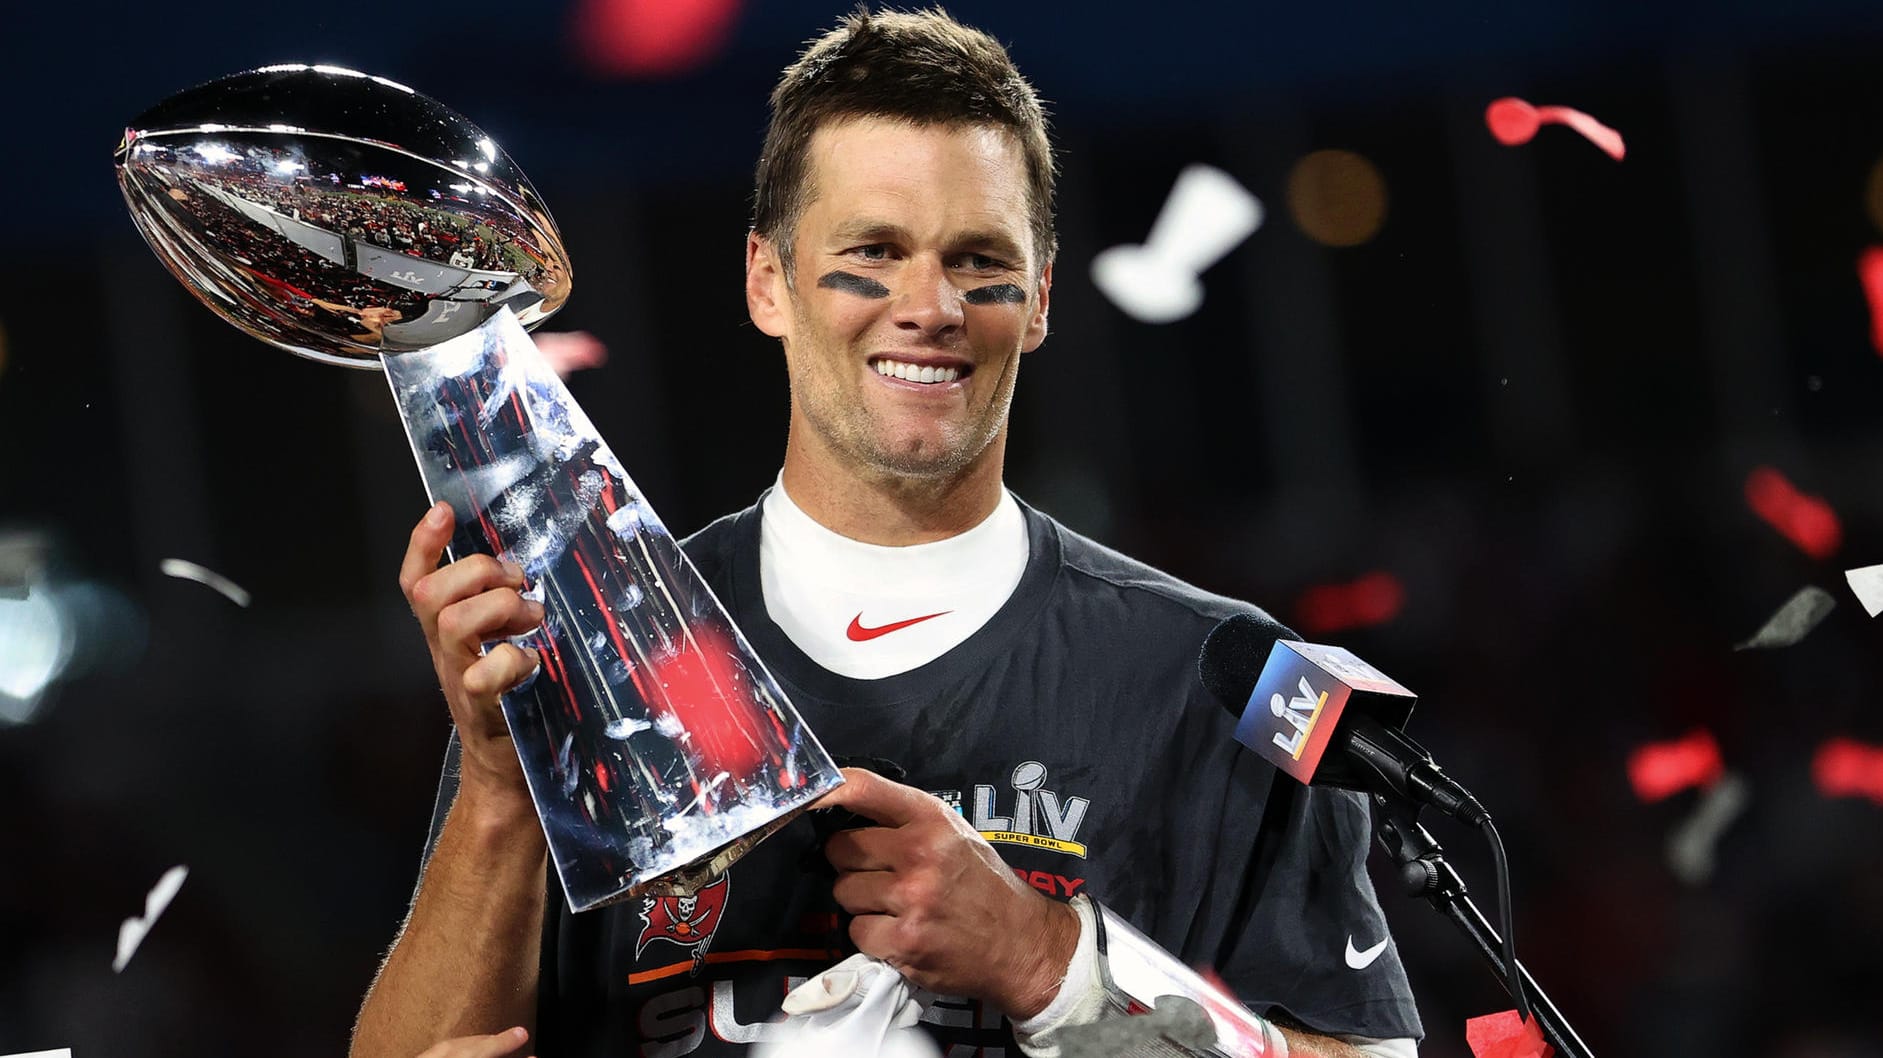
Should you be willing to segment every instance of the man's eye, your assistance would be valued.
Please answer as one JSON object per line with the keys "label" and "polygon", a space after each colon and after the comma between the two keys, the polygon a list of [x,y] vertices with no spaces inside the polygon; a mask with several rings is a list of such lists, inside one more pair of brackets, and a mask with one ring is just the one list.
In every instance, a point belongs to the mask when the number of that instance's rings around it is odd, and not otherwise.
{"label": "man's eye", "polygon": [[884,244],[873,244],[859,247],[852,252],[866,260],[876,261],[887,260],[889,255],[888,247]]}
{"label": "man's eye", "polygon": [[991,271],[1000,269],[1004,267],[1003,262],[985,254],[969,254],[964,257],[964,262],[969,269],[976,271]]}

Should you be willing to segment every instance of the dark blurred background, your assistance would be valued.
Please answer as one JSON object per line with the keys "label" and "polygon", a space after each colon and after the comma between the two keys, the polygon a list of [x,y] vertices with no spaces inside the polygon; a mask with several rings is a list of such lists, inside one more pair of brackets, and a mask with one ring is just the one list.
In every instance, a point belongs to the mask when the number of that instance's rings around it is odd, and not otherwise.
{"label": "dark blurred background", "polygon": [[[1524,959],[1598,1055],[1883,1056],[1883,723],[1878,636],[1843,571],[1883,563],[1883,372],[1857,259],[1883,240],[1883,14],[1872,0],[1514,4],[996,4],[972,0],[951,10],[1001,37],[1053,106],[1064,169],[1052,338],[1025,364],[1008,470],[1015,491],[1083,532],[1360,652],[1422,694],[1412,731],[1495,812],[1511,852]],[[775,73],[843,4],[722,0],[297,7],[215,1],[176,6],[15,5],[0,36],[7,252],[0,273],[0,559],[67,604],[65,677],[40,691],[30,600],[0,600],[0,891],[0,1053],[72,1046],[75,1055],[336,1055],[411,891],[448,720],[394,571],[424,495],[381,377],[298,360],[236,332],[193,300],[138,239],[113,182],[110,151],[128,119],[170,92],[240,69],[284,61],[333,61],[411,84],[477,121],[522,164],[557,215],[576,268],[573,301],[546,329],[591,331],[612,355],[570,385],[668,523],[684,533],[749,502],[779,469],[786,409],[781,357],[746,320],[739,277],[751,174]],[[1266,223],[1205,275],[1205,306],[1170,326],[1139,324],[1108,303],[1089,277],[1096,252],[1144,239],[1179,170],[1196,161],[1221,167],[1263,201]],[[1465,1056],[1464,1019],[1510,1006],[1476,955],[1439,917],[1376,873],[1428,1025],[1427,1056]],[[1623,163],[1558,126],[1515,148],[1491,139],[1484,107],[1508,95],[1585,109],[1627,137]],[[1796,646],[1734,651],[1798,591],[1815,585],[1838,605]],[[122,975],[110,971],[120,924],[174,864],[190,878]],[[1488,856],[1473,834],[1431,823],[1484,907],[1495,906]],[[1720,799],[1722,770],[1749,800],[1679,860],[1669,842]],[[202,563],[253,593],[248,609],[159,569],[167,557]]]}

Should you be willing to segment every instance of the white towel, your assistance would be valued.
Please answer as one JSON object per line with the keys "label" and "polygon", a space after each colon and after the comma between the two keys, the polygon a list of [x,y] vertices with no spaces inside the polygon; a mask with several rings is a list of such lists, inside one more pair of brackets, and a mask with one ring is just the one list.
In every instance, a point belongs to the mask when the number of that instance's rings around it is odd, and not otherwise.
{"label": "white towel", "polygon": [[791,991],[782,1003],[786,1018],[775,1033],[758,1047],[759,1058],[822,1058],[827,1055],[873,1055],[882,1058],[940,1058],[940,1051],[927,1035],[914,1027],[932,995],[914,987],[887,963],[859,953],[818,974]]}

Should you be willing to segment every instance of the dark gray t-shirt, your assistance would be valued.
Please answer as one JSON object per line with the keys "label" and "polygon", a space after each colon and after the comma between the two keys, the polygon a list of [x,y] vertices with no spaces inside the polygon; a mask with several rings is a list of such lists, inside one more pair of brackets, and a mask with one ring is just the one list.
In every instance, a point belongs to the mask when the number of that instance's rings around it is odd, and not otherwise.
{"label": "dark gray t-shirt", "polygon": [[[836,676],[807,658],[768,617],[760,592],[758,507],[722,519],[684,542],[687,553],[832,756],[893,761],[907,772],[903,780],[955,805],[1028,884],[1062,900],[1079,891],[1100,900],[1190,965],[1212,967],[1255,1011],[1324,1033],[1386,1038],[1422,1036],[1415,1004],[1365,868],[1370,832],[1366,803],[1355,793],[1301,787],[1233,740],[1233,719],[1201,686],[1194,669],[1199,645],[1217,621],[1251,606],[1206,593],[1077,535],[1023,504],[1031,545],[1026,573],[1007,604],[972,637],[926,666],[882,680]],[[546,1058],[740,1054],[759,1037],[789,988],[851,952],[809,821],[801,818],[757,847],[695,900],[649,899],[571,915],[552,874],[544,940],[536,1054]],[[942,1000],[924,1018],[948,1055],[1018,1053],[1004,1018],[976,1001]],[[1347,966],[1347,946],[1363,952],[1382,941],[1386,949],[1360,971]]]}

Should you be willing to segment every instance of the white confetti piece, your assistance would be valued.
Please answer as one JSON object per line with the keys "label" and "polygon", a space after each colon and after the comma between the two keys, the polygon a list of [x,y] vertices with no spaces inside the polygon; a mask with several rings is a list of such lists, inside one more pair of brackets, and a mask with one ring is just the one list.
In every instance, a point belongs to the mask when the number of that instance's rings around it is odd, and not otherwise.
{"label": "white confetti piece", "polygon": [[165,575],[197,582],[209,587],[223,595],[239,606],[248,607],[251,598],[248,592],[225,577],[198,564],[181,559],[167,558],[160,563],[160,569]]}
{"label": "white confetti piece", "polygon": [[1231,251],[1259,227],[1263,217],[1262,204],[1225,171],[1204,165],[1193,165],[1182,170],[1144,245],[1115,246],[1096,255],[1091,266],[1094,283],[1124,312],[1146,323],[1168,323],[1190,315],[1202,304],[1200,274]]}
{"label": "white confetti piece", "polygon": [[1805,638],[1836,606],[1836,600],[1827,592],[1814,586],[1808,586],[1795,594],[1749,639],[1735,646],[1734,650],[1783,648],[1793,645]]}
{"label": "white confetti piece", "polygon": [[157,919],[167,907],[180,889],[189,872],[187,866],[179,865],[166,871],[147,895],[144,915],[126,919],[121,925],[116,956],[112,965],[114,973],[122,972]]}
{"label": "white confetti piece", "polygon": [[1845,571],[1846,580],[1868,615],[1874,618],[1883,612],[1883,564]]}
{"label": "white confetti piece", "polygon": [[0,1058],[72,1058],[72,1051],[68,1048],[52,1050],[45,1050],[33,1052],[27,1052],[1,1056]]}
{"label": "white confetti piece", "polygon": [[1710,878],[1715,868],[1717,846],[1721,836],[1744,811],[1750,799],[1747,783],[1735,773],[1727,772],[1707,791],[1688,818],[1670,834],[1667,845],[1667,858],[1670,869],[1682,881],[1690,885],[1698,885]]}

